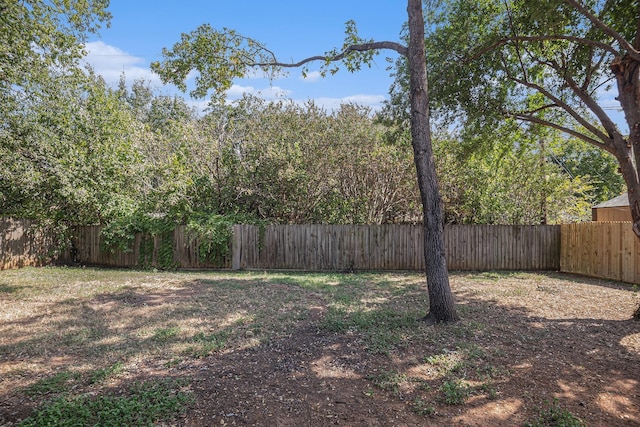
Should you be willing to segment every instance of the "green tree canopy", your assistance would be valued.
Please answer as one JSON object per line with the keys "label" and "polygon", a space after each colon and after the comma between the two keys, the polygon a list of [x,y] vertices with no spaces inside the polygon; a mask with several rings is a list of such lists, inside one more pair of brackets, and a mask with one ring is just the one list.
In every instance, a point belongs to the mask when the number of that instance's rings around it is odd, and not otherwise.
{"label": "green tree canopy", "polygon": [[[582,140],[615,156],[628,189],[636,235],[640,233],[640,2],[625,0],[545,0],[541,1],[511,0],[503,2],[451,0],[432,10],[426,41],[434,107],[450,122],[464,123],[468,134],[477,134],[495,129],[506,116],[526,123],[550,127]],[[602,105],[603,90],[609,88],[615,92],[629,129],[627,136]]]}

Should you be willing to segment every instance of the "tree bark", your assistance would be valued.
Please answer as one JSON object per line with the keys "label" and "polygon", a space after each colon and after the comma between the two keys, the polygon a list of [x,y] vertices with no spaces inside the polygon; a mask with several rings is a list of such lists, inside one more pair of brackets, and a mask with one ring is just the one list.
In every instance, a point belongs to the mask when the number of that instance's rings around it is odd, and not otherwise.
{"label": "tree bark", "polygon": [[424,20],[422,8],[422,0],[408,0],[409,33],[408,60],[410,77],[411,132],[415,163],[423,211],[425,236],[424,251],[429,300],[429,311],[423,320],[436,323],[457,321],[458,317],[455,307],[454,299],[450,287],[445,255],[442,200],[435,171],[430,127],[428,87],[424,38]]}
{"label": "tree bark", "polygon": [[[620,135],[614,135],[614,141],[613,145],[616,151],[616,157],[620,165],[620,170],[627,186],[629,202],[634,232],[640,239],[640,62],[628,55],[617,59],[612,64],[611,68],[616,80],[619,94],[618,99],[624,112],[629,129],[629,135],[626,140]],[[640,320],[640,305],[633,314],[633,319]],[[636,45],[640,45],[640,28],[636,40]]]}
{"label": "tree bark", "polygon": [[640,113],[640,61],[633,59],[629,54],[617,59],[610,65],[618,87],[618,99],[624,112],[625,118],[629,127],[629,135],[626,139],[620,135],[614,135],[613,142],[616,157],[620,165],[620,170],[628,189],[629,199],[634,232],[640,239]]}

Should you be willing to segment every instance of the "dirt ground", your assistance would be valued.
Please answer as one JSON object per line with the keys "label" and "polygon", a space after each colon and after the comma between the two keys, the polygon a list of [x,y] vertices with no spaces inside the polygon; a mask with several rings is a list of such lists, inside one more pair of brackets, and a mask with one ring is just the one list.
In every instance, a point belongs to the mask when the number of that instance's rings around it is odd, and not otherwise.
{"label": "dirt ground", "polygon": [[[319,332],[315,322],[324,314],[319,306],[311,318],[301,324],[287,336],[263,346],[207,359],[188,368],[197,372],[194,388],[198,402],[182,422],[188,426],[232,425],[315,426],[341,425],[366,426],[515,426],[538,419],[540,411],[558,398],[563,408],[581,419],[589,426],[640,426],[640,323],[629,320],[629,307],[612,295],[621,287],[613,283],[580,278],[563,277],[561,281],[551,279],[536,286],[535,308],[533,312],[501,305],[497,300],[490,310],[473,310],[473,316],[464,316],[462,323],[475,322],[493,326],[465,339],[501,350],[483,361],[488,366],[501,366],[509,371],[496,382],[496,396],[479,395],[471,397],[464,405],[435,404],[435,412],[426,416],[417,413],[413,404],[417,392],[410,387],[394,392],[377,390],[370,379],[372,373],[389,371],[410,372],[413,378],[430,376],[420,361],[432,350],[431,343],[414,342],[388,356],[370,355],[354,335]],[[460,305],[466,308],[485,305],[489,301],[476,299],[472,286],[460,286],[460,277],[453,276],[452,281]],[[436,389],[421,392],[423,401],[439,402]],[[567,299],[558,300],[559,286],[569,286],[574,289],[563,291]],[[591,297],[578,294],[573,302],[570,295],[575,292],[596,293]]]}
{"label": "dirt ground", "polygon": [[[259,342],[254,339],[259,330],[246,323],[237,329],[234,344],[203,358],[186,358],[168,368],[165,355],[138,357],[125,380],[155,377],[188,377],[194,400],[183,414],[167,425],[194,426],[237,425],[294,426],[520,426],[542,420],[544,411],[559,407],[590,426],[640,426],[640,323],[630,318],[640,299],[639,292],[631,286],[614,282],[552,273],[452,273],[451,284],[462,320],[454,325],[419,325],[398,329],[399,340],[374,352],[372,331],[354,323],[339,331],[325,326],[332,307],[328,295],[317,290],[305,291],[304,304],[296,303],[299,311],[282,330]],[[0,425],[11,426],[33,409],[34,402],[24,401],[7,378],[0,388]],[[381,295],[363,285],[367,307],[382,304],[394,311],[414,303],[405,296],[420,290],[420,275],[399,276],[399,281],[416,282],[408,292]],[[128,302],[128,309],[145,306],[160,309],[171,302],[174,295],[157,289],[135,290]],[[293,283],[292,279],[268,279],[276,299],[300,292],[300,285]],[[190,277],[189,293],[181,294],[181,300],[198,300],[212,282]],[[26,355],[6,357],[6,346],[0,372],[14,372],[6,367]],[[69,354],[55,356],[62,366],[82,365]],[[244,310],[259,310],[258,302],[245,301]]]}

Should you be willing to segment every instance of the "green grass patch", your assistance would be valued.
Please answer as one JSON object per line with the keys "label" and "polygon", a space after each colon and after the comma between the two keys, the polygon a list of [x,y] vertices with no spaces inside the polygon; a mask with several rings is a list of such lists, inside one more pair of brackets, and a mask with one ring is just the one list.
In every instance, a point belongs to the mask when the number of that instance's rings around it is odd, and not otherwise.
{"label": "green grass patch", "polygon": [[427,402],[422,398],[418,397],[412,402],[411,406],[411,410],[418,415],[423,416],[429,416],[435,414],[435,407]]}
{"label": "green grass patch", "polygon": [[165,328],[159,328],[155,330],[151,339],[159,343],[165,343],[176,337],[180,331],[180,327],[167,327]]}
{"label": "green grass patch", "polygon": [[465,403],[467,399],[472,393],[472,388],[467,384],[463,381],[459,379],[453,379],[455,380],[445,381],[440,388],[441,398],[443,402],[449,405],[460,405]]}
{"label": "green grass patch", "polygon": [[115,395],[107,394],[96,397],[82,396],[70,398],[64,396],[48,402],[33,415],[19,423],[19,427],[57,426],[151,426],[161,422],[169,422],[185,410],[187,405],[192,401],[192,394],[182,390],[183,382],[172,380],[157,380],[134,384],[126,395]]}
{"label": "green grass patch", "polygon": [[123,365],[120,361],[114,364],[105,368],[102,368],[92,371],[89,377],[89,384],[95,384],[100,383],[108,379],[116,376],[121,373],[123,369]]}
{"label": "green grass patch", "polygon": [[563,427],[585,427],[586,425],[582,420],[560,406],[558,400],[554,399],[552,403],[548,404],[548,407],[540,410],[539,416],[535,419],[526,423],[525,427],[548,427],[552,426]]}
{"label": "green grass patch", "polygon": [[190,346],[186,349],[186,354],[191,357],[198,358],[203,358],[209,356],[209,355],[222,349],[226,344],[228,336],[228,332],[223,331],[212,333],[213,334],[205,334],[200,332],[193,336],[192,341],[194,344]]}
{"label": "green grass patch", "polygon": [[79,373],[67,370],[39,380],[27,387],[24,391],[26,395],[34,397],[39,396],[44,396],[54,394],[58,394],[66,392],[71,389],[72,385],[81,377]]}
{"label": "green grass patch", "polygon": [[12,294],[20,292],[20,290],[24,288],[23,286],[10,285],[8,284],[0,283],[0,293]]}
{"label": "green grass patch", "polygon": [[371,375],[367,377],[375,386],[382,390],[386,391],[390,391],[396,394],[399,392],[401,384],[407,380],[406,376],[395,371],[383,371],[376,375]]}
{"label": "green grass patch", "polygon": [[320,329],[331,332],[345,332],[350,330],[364,334],[366,349],[374,354],[385,354],[402,344],[404,340],[420,327],[418,320],[419,315],[418,311],[410,312],[403,312],[384,307],[368,309],[364,306],[349,307],[330,305],[320,325]]}

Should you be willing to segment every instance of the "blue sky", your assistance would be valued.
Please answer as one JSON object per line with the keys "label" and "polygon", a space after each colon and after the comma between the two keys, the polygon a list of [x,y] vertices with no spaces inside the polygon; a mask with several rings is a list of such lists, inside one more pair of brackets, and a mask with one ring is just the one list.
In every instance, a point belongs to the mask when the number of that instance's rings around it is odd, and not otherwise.
{"label": "blue sky", "polygon": [[[170,94],[177,93],[174,87],[162,86],[158,78],[149,71],[149,63],[161,59],[162,47],[172,47],[183,32],[189,32],[208,22],[215,28],[230,28],[264,43],[283,61],[299,60],[309,56],[320,54],[342,45],[346,20],[355,19],[360,36],[368,39],[400,41],[400,33],[406,20],[406,1],[392,0],[325,0],[321,2],[312,2],[285,0],[272,1],[166,0],[161,2],[144,0],[111,0],[110,10],[113,16],[110,28],[101,30],[100,35],[89,39],[87,61],[111,84],[116,84],[123,70],[129,83],[138,78],[145,78],[161,93]],[[386,58],[397,58],[396,54],[390,51],[381,53],[369,69],[364,69],[354,74],[341,70],[337,75],[321,78],[313,71],[319,68],[312,65],[308,77],[303,79],[300,70],[291,69],[288,77],[271,82],[263,78],[238,79],[226,96],[231,100],[236,99],[246,92],[257,94],[271,99],[283,96],[302,102],[312,98],[318,104],[328,109],[334,108],[342,102],[356,102],[377,109],[388,95],[388,90],[392,80]]]}
{"label": "blue sky", "polygon": [[[324,0],[320,2],[311,2],[288,0],[267,1],[261,0],[163,0],[111,0],[110,9],[113,16],[110,27],[89,40],[87,61],[110,83],[116,85],[123,70],[129,83],[139,78],[147,79],[161,94],[178,94],[177,88],[162,85],[158,77],[150,72],[149,63],[161,59],[162,47],[170,48],[186,32],[190,32],[206,22],[219,29],[226,27],[262,42],[284,62],[301,60],[309,56],[321,54],[342,45],[346,20],[355,20],[360,36],[366,39],[400,41],[400,34],[406,19],[406,2],[402,0]],[[372,67],[353,74],[342,69],[338,74],[321,78],[314,72],[319,66],[311,66],[308,78],[303,79],[300,69],[290,69],[289,76],[271,82],[264,78],[238,79],[227,94],[227,100],[239,99],[243,93],[252,93],[270,99],[285,97],[301,103],[311,99],[328,110],[336,108],[343,102],[354,102],[377,110],[388,97],[388,90],[393,80],[386,58],[397,58],[396,52],[386,51],[376,57]],[[615,91],[600,94],[601,103],[623,132],[629,132],[615,97]],[[192,104],[200,108],[206,107],[206,100],[193,100]]]}

